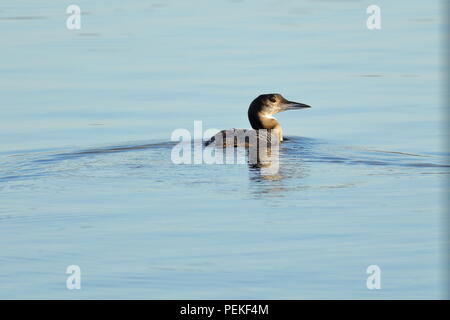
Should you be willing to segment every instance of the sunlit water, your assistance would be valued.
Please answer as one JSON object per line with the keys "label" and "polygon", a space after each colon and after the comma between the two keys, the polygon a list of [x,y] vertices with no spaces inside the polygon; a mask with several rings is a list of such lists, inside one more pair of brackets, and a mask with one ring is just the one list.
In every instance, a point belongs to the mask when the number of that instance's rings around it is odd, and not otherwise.
{"label": "sunlit water", "polygon": [[[206,298],[292,299],[301,298],[441,298],[445,293],[444,181],[450,172],[450,163],[444,146],[442,40],[444,36],[439,2],[410,1],[407,5],[378,0],[383,19],[382,30],[370,31],[365,26],[367,1],[214,1],[109,2],[76,1],[83,11],[81,31],[66,30],[65,4],[48,1],[3,2],[0,6],[0,37],[3,43],[0,58],[0,298]],[[281,145],[279,173],[268,176],[248,165],[175,165],[171,160],[173,130],[183,128],[193,131],[194,120],[203,120],[203,129],[248,128],[247,106],[255,96],[278,91],[287,98],[313,105],[311,110],[286,112],[278,116],[289,139]],[[82,271],[82,290],[67,290],[65,272],[68,265],[79,265]],[[367,290],[367,266],[378,265],[382,271],[382,289]]]}

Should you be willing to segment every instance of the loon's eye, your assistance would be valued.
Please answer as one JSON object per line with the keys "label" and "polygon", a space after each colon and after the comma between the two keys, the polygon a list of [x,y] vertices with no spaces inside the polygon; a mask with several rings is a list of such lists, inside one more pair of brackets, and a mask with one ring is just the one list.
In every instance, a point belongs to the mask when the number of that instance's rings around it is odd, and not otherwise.
{"label": "loon's eye", "polygon": [[272,102],[276,102],[276,97],[274,96],[272,96],[268,99]]}

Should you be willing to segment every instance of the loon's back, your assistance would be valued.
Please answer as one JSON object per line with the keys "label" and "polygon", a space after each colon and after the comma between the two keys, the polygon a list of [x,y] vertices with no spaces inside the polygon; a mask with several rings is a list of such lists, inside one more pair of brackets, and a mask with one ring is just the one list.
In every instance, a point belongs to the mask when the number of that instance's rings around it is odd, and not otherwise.
{"label": "loon's back", "polygon": [[234,129],[223,130],[219,132],[215,135],[205,142],[205,146],[209,146],[210,144],[215,143],[215,146],[218,147],[224,148],[228,146],[239,147],[250,147],[255,146],[264,142],[269,145],[273,141],[277,141],[277,138],[271,130],[264,130],[242,129]]}

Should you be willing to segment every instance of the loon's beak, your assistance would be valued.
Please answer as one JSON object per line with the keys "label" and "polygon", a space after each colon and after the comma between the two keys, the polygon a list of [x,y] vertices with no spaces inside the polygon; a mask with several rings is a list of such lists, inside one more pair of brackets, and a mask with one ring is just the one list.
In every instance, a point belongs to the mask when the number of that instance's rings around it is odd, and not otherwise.
{"label": "loon's beak", "polygon": [[287,102],[283,103],[283,109],[286,110],[295,110],[300,109],[311,108],[311,106],[301,103],[290,101],[285,101]]}

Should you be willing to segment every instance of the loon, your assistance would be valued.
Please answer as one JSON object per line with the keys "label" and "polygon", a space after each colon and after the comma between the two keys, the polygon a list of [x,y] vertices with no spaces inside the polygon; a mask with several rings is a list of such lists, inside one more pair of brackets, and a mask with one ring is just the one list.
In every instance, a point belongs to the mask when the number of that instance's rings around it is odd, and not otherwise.
{"label": "loon", "polygon": [[[256,131],[257,135],[260,129],[266,129],[270,134],[274,135],[279,142],[283,142],[283,133],[281,125],[273,116],[274,114],[288,110],[296,110],[308,108],[312,108],[308,105],[287,100],[280,94],[274,93],[272,94],[263,94],[254,99],[250,105],[248,111],[248,118],[252,128]],[[223,147],[226,147],[230,142],[225,139],[225,137],[235,137],[241,134],[246,135],[252,130],[242,129],[231,129],[229,130],[223,130],[218,133],[207,141],[205,144],[207,146],[216,141],[216,145],[220,138],[223,143]],[[237,140],[238,139],[233,139],[234,146],[239,146]],[[270,136],[266,135],[264,139],[270,140]],[[261,139],[261,136],[257,136]]]}

